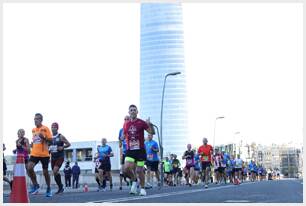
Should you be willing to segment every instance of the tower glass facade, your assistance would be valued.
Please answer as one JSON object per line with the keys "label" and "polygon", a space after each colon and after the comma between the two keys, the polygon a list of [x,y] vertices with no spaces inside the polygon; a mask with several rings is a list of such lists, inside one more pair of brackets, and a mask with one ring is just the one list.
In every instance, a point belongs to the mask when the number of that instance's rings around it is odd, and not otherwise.
{"label": "tower glass facade", "polygon": [[161,101],[164,78],[167,73],[174,72],[181,72],[182,74],[168,77],[166,83],[163,111],[163,135],[164,155],[171,153],[175,153],[180,157],[185,150],[188,142],[188,122],[186,78],[184,59],[184,49],[183,28],[182,9],[181,4],[173,3],[143,3],[141,6],[141,47],[140,92],[140,114],[143,118],[150,117],[152,122],[159,127],[160,123]]}

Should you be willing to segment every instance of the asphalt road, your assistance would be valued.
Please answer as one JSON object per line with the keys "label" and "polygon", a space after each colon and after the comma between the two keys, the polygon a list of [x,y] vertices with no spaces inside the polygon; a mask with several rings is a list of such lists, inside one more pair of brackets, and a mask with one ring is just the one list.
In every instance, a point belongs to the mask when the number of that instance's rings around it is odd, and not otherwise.
{"label": "asphalt road", "polygon": [[[255,203],[303,203],[303,186],[301,180],[272,180],[274,181],[249,182],[243,183],[240,185],[211,185],[206,189],[201,186],[195,186],[189,187],[185,186],[173,187],[165,187],[159,190],[157,188],[153,189],[147,190],[147,196],[136,196],[128,194],[129,190],[127,187],[121,191],[116,188],[111,191],[100,192],[92,191],[84,193],[85,192],[67,192],[60,195],[54,195],[50,198],[45,197],[43,194],[34,195],[30,195],[30,203],[81,203],[90,202],[101,203],[105,202],[122,203],[132,202],[139,203],[228,203],[233,202],[242,203],[246,202]],[[4,203],[7,203],[9,198],[8,195],[4,195],[3,198]]]}

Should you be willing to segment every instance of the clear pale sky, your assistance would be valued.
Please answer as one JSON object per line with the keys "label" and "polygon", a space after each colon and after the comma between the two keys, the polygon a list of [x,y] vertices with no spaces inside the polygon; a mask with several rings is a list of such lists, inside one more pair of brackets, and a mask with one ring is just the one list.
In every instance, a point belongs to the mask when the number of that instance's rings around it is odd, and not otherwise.
{"label": "clear pale sky", "polygon": [[[55,121],[59,123],[60,131],[71,141],[99,140],[104,136],[110,141],[116,139],[130,104],[139,104],[140,30],[140,5],[136,3],[63,3],[55,4],[16,3],[4,4],[3,23],[4,62],[3,97],[4,103],[3,130],[3,140],[8,150],[5,154],[11,154],[19,127],[26,129],[26,137],[31,137],[31,130],[34,126],[34,113],[39,112],[44,115],[44,124],[48,126]],[[214,119],[218,116],[226,116],[216,122],[216,144],[225,143],[233,141],[235,132],[240,132],[235,138],[243,138],[249,142],[265,143],[302,142],[303,89],[302,64],[302,4],[286,3],[264,3],[260,4],[250,3],[195,3],[189,4],[183,3],[186,71],[187,75],[190,140],[195,146],[201,144],[202,137],[208,137],[209,143],[213,143]]]}

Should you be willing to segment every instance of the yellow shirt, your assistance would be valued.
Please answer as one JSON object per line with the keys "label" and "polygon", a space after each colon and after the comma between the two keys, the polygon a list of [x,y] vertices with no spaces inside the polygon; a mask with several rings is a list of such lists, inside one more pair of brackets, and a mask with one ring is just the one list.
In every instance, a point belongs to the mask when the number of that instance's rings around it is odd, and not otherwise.
{"label": "yellow shirt", "polygon": [[37,127],[32,129],[32,133],[33,139],[32,138],[33,146],[31,152],[31,156],[40,157],[49,157],[48,145],[47,141],[39,137],[39,134],[42,134],[46,139],[51,140],[52,140],[52,135],[49,128],[43,125],[41,127],[37,128]]}

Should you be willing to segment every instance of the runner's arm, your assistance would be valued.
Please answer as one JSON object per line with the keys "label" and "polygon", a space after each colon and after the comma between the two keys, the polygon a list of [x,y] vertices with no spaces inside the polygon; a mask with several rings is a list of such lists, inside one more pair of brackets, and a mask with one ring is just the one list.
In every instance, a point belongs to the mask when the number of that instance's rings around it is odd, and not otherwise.
{"label": "runner's arm", "polygon": [[213,153],[214,155],[213,148],[214,147],[211,147],[210,152],[211,156],[211,160],[213,160],[214,156]]}
{"label": "runner's arm", "polygon": [[29,142],[29,141],[26,137],[25,139],[25,144],[27,152],[30,153],[31,148]]}
{"label": "runner's arm", "polygon": [[155,153],[159,152],[159,148],[157,143],[153,145],[152,151],[157,152]]}
{"label": "runner's arm", "polygon": [[146,130],[148,133],[154,135],[155,133],[154,127],[152,123],[151,124],[150,119],[149,117],[146,121],[146,122],[148,126],[148,128]]}
{"label": "runner's arm", "polygon": [[[63,141],[64,142],[64,146],[63,146],[62,150],[65,148],[67,148],[71,146],[70,142],[64,137],[66,136],[61,135],[60,137],[62,142]],[[60,148],[59,146],[58,148]]]}
{"label": "runner's arm", "polygon": [[182,157],[182,159],[186,159],[186,154],[185,156],[186,152],[185,151]]}
{"label": "runner's arm", "polygon": [[114,156],[114,154],[111,147],[109,147],[109,155],[107,156],[112,157]]}
{"label": "runner's arm", "polygon": [[46,141],[47,143],[51,143],[52,141],[52,135],[50,130],[48,129],[50,128],[45,127],[47,128],[45,128],[42,130],[46,133],[44,134],[40,132],[39,135],[39,137]]}
{"label": "runner's arm", "polygon": [[114,156],[113,152],[109,152],[111,153],[107,156],[112,157]]}

